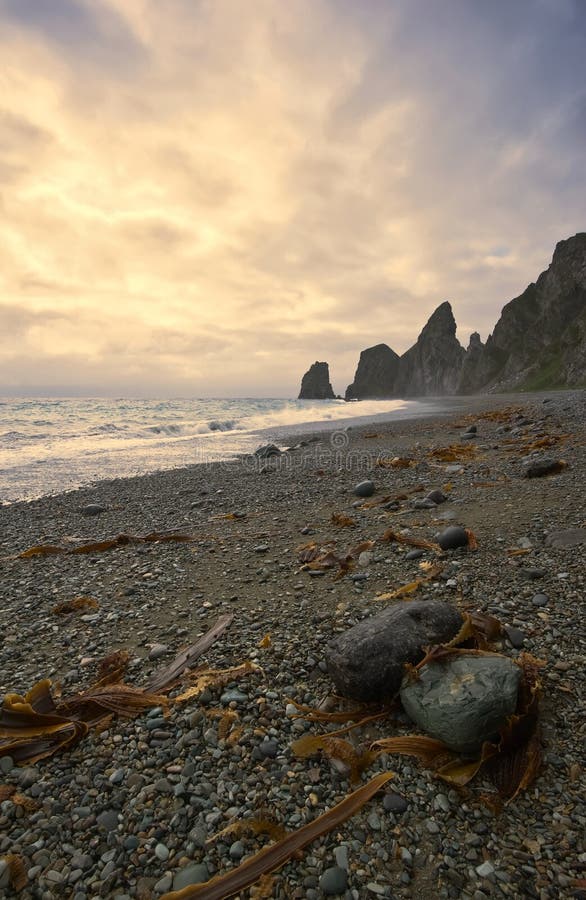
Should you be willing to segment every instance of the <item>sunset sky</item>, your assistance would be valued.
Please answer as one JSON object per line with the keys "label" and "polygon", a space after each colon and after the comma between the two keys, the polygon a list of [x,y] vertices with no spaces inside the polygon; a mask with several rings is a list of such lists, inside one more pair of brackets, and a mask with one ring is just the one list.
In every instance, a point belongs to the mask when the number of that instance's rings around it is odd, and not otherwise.
{"label": "sunset sky", "polygon": [[0,394],[151,396],[292,396],[303,373],[315,359],[329,361],[334,390],[341,393],[352,379],[361,348],[384,341],[401,353],[412,344],[434,308],[445,299],[451,300],[463,344],[475,329],[486,339],[504,305],[549,265],[556,242],[586,228],[586,4],[581,0],[153,0],[0,0]]}

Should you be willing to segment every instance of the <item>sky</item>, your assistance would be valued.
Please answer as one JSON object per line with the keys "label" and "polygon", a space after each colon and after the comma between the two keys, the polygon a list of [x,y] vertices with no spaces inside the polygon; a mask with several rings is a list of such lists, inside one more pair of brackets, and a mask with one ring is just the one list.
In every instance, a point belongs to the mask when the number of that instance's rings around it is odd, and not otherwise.
{"label": "sky", "polygon": [[431,312],[445,299],[451,302],[464,346],[473,330],[486,340],[503,306],[548,267],[556,242],[586,228],[586,4],[581,0],[153,0],[0,0],[0,395],[179,396],[296,396],[303,373],[314,360],[328,360],[333,388],[341,394],[352,379],[361,349],[384,341],[400,353],[413,344]]}

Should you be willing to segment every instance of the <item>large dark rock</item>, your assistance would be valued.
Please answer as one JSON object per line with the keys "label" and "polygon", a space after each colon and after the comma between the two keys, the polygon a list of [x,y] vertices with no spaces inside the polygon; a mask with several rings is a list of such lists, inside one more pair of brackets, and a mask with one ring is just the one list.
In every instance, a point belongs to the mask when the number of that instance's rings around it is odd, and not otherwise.
{"label": "large dark rock", "polygon": [[444,602],[435,600],[421,601],[398,601],[379,614],[362,621],[328,643],[325,653],[328,670],[334,681],[338,692],[343,696],[366,702],[373,702],[390,698],[398,692],[404,673],[404,663],[415,664],[423,658],[425,648],[434,644],[447,642],[456,635],[462,624],[462,616],[455,608]]}
{"label": "large dark rock", "polygon": [[452,394],[456,392],[460,379],[460,374],[465,352],[456,337],[456,324],[450,303],[446,301],[439,306],[432,315],[423,329],[415,345],[408,350],[400,359],[396,387],[397,395],[401,397]]}
{"label": "large dark rock", "polygon": [[320,362],[316,361],[305,374],[302,379],[301,387],[298,399],[320,400],[327,399],[335,399],[335,395],[332,388],[329,378],[329,367],[327,362]]}
{"label": "large dark rock", "polygon": [[463,369],[459,390],[463,393],[473,393],[483,390],[541,389],[582,385],[586,380],[586,233],[579,233],[574,236],[558,243],[549,268],[519,296],[506,304],[492,334],[480,352],[468,353]]}
{"label": "large dark rock", "polygon": [[503,655],[479,657],[460,655],[427,664],[420,669],[416,679],[405,678],[401,687],[400,697],[404,708],[411,719],[430,736],[442,741],[457,752],[472,753],[480,749],[483,742],[492,737],[515,711],[522,670],[512,661]]}
{"label": "large dark rock", "polygon": [[398,371],[399,357],[387,344],[382,343],[361,352],[353,383],[347,387],[345,400],[360,399],[377,399],[397,396],[395,384]]}

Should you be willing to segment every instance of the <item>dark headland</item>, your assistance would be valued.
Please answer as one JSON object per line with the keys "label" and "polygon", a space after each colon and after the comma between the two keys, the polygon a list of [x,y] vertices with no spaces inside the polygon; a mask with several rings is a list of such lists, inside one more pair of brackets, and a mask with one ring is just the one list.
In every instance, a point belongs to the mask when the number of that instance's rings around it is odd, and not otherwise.
{"label": "dark headland", "polygon": [[[550,267],[519,296],[505,305],[493,332],[483,345],[477,332],[471,334],[468,347],[463,349],[456,336],[456,323],[450,303],[445,301],[435,310],[412,347],[400,356],[384,342],[362,351],[353,383],[347,387],[345,399],[382,399],[580,387],[586,385],[586,233],[580,233],[557,244]],[[306,389],[303,396],[309,399],[321,399],[317,394],[311,398]]]}

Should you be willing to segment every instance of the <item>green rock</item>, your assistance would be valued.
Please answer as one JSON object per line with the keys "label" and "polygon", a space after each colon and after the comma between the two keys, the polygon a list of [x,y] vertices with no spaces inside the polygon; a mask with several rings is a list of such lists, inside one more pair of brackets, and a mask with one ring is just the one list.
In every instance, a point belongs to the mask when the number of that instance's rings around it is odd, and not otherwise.
{"label": "green rock", "polygon": [[512,661],[503,655],[481,657],[458,655],[441,662],[432,662],[422,667],[416,680],[405,678],[400,691],[401,702],[409,717],[427,734],[442,741],[456,752],[472,753],[480,749],[483,742],[493,736],[516,709],[518,690],[521,678],[521,669]]}

